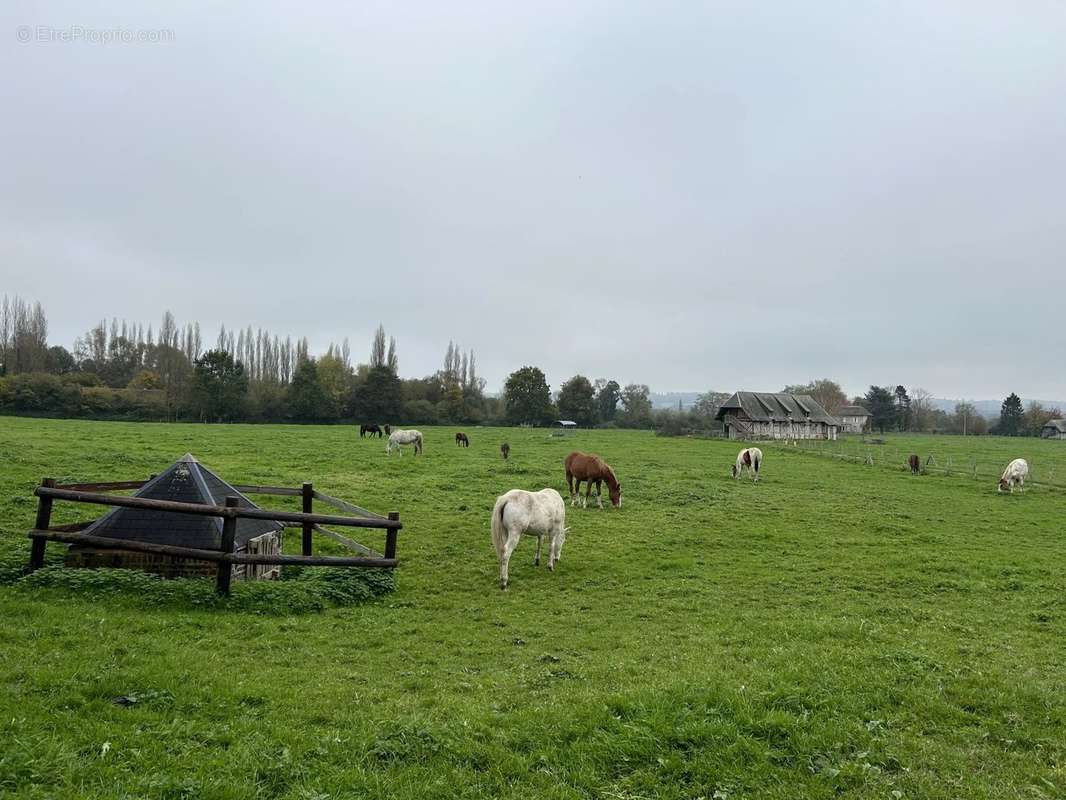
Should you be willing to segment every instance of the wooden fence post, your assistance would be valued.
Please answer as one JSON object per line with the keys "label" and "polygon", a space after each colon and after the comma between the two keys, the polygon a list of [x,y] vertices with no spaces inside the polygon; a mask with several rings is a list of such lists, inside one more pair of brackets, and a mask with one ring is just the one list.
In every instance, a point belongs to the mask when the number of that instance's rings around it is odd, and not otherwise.
{"label": "wooden fence post", "polygon": [[[40,497],[35,522],[35,530],[45,530],[49,527],[53,501],[52,497]],[[31,572],[42,567],[44,563],[46,540],[34,537],[31,544],[31,553],[27,571]],[[41,487],[55,487],[56,481],[52,478],[42,478]]]}
{"label": "wooden fence post", "polygon": [[[223,520],[223,525],[220,549],[223,553],[234,553],[234,548],[237,520],[236,516],[225,516]],[[216,590],[219,595],[229,596],[232,576],[233,564],[227,561],[223,561],[218,564],[216,583]],[[238,506],[239,500],[236,496],[226,496],[225,501],[226,508],[234,508]]]}
{"label": "wooden fence post", "polygon": [[[391,559],[396,557],[396,551],[398,530],[394,528],[389,528],[386,533],[386,540],[384,557]],[[388,520],[399,521],[400,517],[399,512],[389,512],[388,516]]]}
{"label": "wooden fence post", "polygon": [[[312,555],[312,544],[313,523],[304,522],[302,528],[302,555],[307,556]],[[304,482],[302,485],[302,509],[303,513],[310,514],[313,510],[313,486],[311,482]]]}

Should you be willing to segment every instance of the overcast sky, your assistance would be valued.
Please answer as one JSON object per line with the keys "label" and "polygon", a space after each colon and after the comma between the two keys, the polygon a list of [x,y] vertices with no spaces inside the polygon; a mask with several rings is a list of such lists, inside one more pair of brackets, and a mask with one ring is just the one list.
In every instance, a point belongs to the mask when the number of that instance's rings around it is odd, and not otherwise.
{"label": "overcast sky", "polygon": [[[0,13],[0,291],[44,303],[54,343],[66,344],[105,315],[155,324],[167,308],[182,322],[199,320],[211,340],[220,322],[310,337],[314,350],[347,336],[362,360],[379,320],[397,340],[402,375],[424,375],[440,367],[449,338],[474,351],[492,391],[519,365],[540,365],[554,388],[574,373],[649,384],[653,390],[771,390],[824,375],[859,393],[873,382],[921,386],[940,396],[1066,398],[1066,303],[1066,3],[1055,1],[782,2],[342,3],[159,3],[5,3]],[[170,43],[89,42],[90,31],[169,30]],[[80,41],[37,41],[77,32]]]}

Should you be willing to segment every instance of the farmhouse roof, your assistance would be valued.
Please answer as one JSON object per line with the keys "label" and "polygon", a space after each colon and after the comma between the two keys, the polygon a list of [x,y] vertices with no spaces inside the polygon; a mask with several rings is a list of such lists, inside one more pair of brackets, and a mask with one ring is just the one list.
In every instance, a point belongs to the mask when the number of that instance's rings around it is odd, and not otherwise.
{"label": "farmhouse roof", "polygon": [[1054,419],[1045,423],[1043,427],[1046,428],[1051,427],[1061,433],[1066,433],[1066,420],[1062,419]]}
{"label": "farmhouse roof", "polygon": [[837,409],[836,416],[839,417],[856,417],[861,416],[868,417],[872,416],[869,410],[862,406],[858,405],[847,405]]}
{"label": "farmhouse roof", "polygon": [[[115,508],[88,528],[83,533],[113,538],[205,549],[219,549],[221,541],[222,518],[140,508]],[[187,454],[135,492],[134,497],[223,506],[227,495],[238,496],[240,508],[259,508],[255,504],[191,455]],[[278,521],[238,518],[234,543],[239,550],[251,539],[284,528]]]}
{"label": "farmhouse roof", "polygon": [[715,419],[723,419],[726,415],[740,410],[751,420],[759,422],[816,422],[840,426],[840,421],[831,415],[809,395],[800,395],[784,393],[735,392],[719,409]]}

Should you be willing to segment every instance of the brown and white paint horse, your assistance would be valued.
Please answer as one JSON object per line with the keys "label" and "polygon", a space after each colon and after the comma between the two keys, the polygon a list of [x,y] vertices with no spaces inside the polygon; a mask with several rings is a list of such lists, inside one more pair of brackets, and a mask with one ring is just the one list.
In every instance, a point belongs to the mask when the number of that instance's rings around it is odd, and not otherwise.
{"label": "brown and white paint horse", "polygon": [[743,470],[746,468],[753,478],[753,482],[757,482],[759,478],[759,474],[762,458],[762,451],[758,448],[753,447],[742,450],[738,455],[735,463],[732,469],[732,477],[739,478]]}
{"label": "brown and white paint horse", "polygon": [[469,447],[469,439],[467,435],[463,432],[457,432],[455,435],[455,442],[457,446],[461,445],[465,447]]}
{"label": "brown and white paint horse", "polygon": [[611,467],[598,455],[574,451],[567,456],[564,463],[566,472],[567,484],[571,494],[571,506],[575,505],[579,494],[582,481],[587,482],[585,495],[582,506],[587,508],[588,500],[594,483],[596,490],[596,501],[599,508],[603,508],[600,489],[603,482],[607,483],[610,499],[613,506],[620,508],[622,504],[620,485]]}
{"label": "brown and white paint horse", "polygon": [[1028,476],[1029,470],[1028,464],[1024,459],[1018,458],[1010,462],[1002,475],[996,491],[1002,492],[1005,487],[1009,490],[1013,494],[1015,485],[1023,489],[1025,480]]}

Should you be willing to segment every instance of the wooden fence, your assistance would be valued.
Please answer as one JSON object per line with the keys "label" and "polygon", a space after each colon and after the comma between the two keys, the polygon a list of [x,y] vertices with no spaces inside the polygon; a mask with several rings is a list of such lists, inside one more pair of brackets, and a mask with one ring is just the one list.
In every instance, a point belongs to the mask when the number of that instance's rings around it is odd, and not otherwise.
{"label": "wooden fence", "polygon": [[[240,485],[233,486],[240,493],[302,497],[302,512],[291,512],[238,507],[239,497],[227,496],[223,506],[114,495],[105,492],[141,488],[148,481],[130,481],[57,485],[54,479],[45,478],[34,493],[39,499],[34,529],[27,534],[32,541],[28,572],[44,566],[45,544],[50,541],[208,561],[217,563],[216,589],[220,594],[229,595],[233,564],[392,568],[397,566],[396,550],[398,533],[403,527],[397,511],[384,517],[315,490],[309,481],[298,488]],[[56,500],[86,504],[145,509],[165,512],[218,517],[222,519],[222,535],[219,550],[210,550],[97,536],[82,533],[93,521],[50,527],[53,505]],[[237,520],[241,518],[275,521],[302,530],[302,555],[234,553]],[[380,553],[344,535],[328,529],[324,525],[358,528],[381,529],[385,531],[384,553]],[[365,555],[351,557],[313,555],[312,536],[316,532]],[[356,516],[313,513],[314,499]]]}

